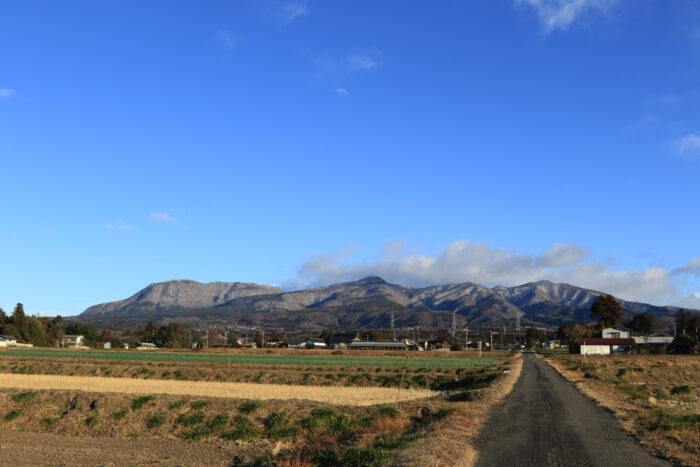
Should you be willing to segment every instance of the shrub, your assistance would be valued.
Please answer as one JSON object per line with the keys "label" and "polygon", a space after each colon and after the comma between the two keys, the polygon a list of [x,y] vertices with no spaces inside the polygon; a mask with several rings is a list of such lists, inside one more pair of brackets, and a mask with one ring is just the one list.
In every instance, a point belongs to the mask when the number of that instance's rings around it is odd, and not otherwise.
{"label": "shrub", "polygon": [[201,426],[193,429],[186,433],[185,432],[184,438],[189,441],[200,441],[206,438],[212,434],[210,429],[206,426]]}
{"label": "shrub", "polygon": [[684,385],[682,386],[677,386],[671,389],[671,391],[670,391],[672,395],[688,395],[692,393],[693,391],[692,387],[688,385]]}
{"label": "shrub", "polygon": [[310,432],[313,432],[319,425],[319,420],[310,415],[307,416],[303,417],[300,421],[300,426],[304,429]]}
{"label": "shrub", "polygon": [[249,400],[245,402],[244,402],[239,409],[239,411],[245,414],[251,414],[253,413],[262,407],[262,402],[261,402],[257,400]]}
{"label": "shrub", "polygon": [[28,392],[23,392],[15,394],[12,396],[12,400],[17,403],[22,404],[28,402],[38,395],[38,393],[37,392],[27,391]]}
{"label": "shrub", "polygon": [[346,434],[346,433],[350,432],[350,424],[347,415],[342,414],[337,416],[328,423],[329,428],[334,431],[340,433]]}
{"label": "shrub", "polygon": [[99,418],[97,415],[93,415],[84,420],[84,422],[87,426],[92,428],[97,426],[99,423]]}
{"label": "shrub", "polygon": [[42,419],[40,423],[42,427],[47,428],[53,427],[54,426],[58,423],[58,419],[50,417],[45,417],[47,418]]}
{"label": "shrub", "polygon": [[665,430],[680,430],[680,431],[700,428],[700,414],[684,414],[680,415],[672,415],[662,419],[658,423],[654,428]]}
{"label": "shrub", "polygon": [[385,450],[391,450],[403,448],[407,443],[399,438],[383,438],[375,441],[373,444],[374,448],[379,448]]}
{"label": "shrub", "polygon": [[295,437],[299,431],[299,427],[292,424],[291,421],[291,414],[282,411],[280,412],[276,412],[270,415],[265,421],[265,427],[270,438],[277,439]]}
{"label": "shrub", "polygon": [[384,465],[388,462],[388,457],[384,451],[380,448],[372,447],[366,447],[364,448],[352,448],[347,450],[344,455],[342,465],[348,467],[378,467]]}
{"label": "shrub", "polygon": [[230,414],[226,413],[219,413],[210,420],[206,425],[213,431],[219,431],[227,427],[229,423],[230,419]]}
{"label": "shrub", "polygon": [[148,418],[146,424],[147,428],[152,429],[157,428],[163,425],[165,421],[165,417],[163,414],[159,413],[155,413]]}
{"label": "shrub", "polygon": [[382,407],[378,407],[375,411],[376,415],[383,418],[396,418],[399,416],[399,412],[396,408],[389,406],[380,406]]}
{"label": "shrub", "polygon": [[207,406],[208,405],[208,401],[200,400],[199,401],[195,401],[190,404],[190,407],[194,410],[199,410]]}
{"label": "shrub", "polygon": [[334,467],[342,464],[340,461],[338,451],[334,448],[326,448],[328,449],[323,449],[316,452],[313,457],[313,464],[322,467]]}
{"label": "shrub", "polygon": [[221,435],[222,438],[228,440],[234,440],[249,441],[260,437],[260,432],[248,418],[244,416],[236,416],[234,419],[234,429],[230,431],[226,432]]}
{"label": "shrub", "polygon": [[180,400],[173,401],[169,403],[168,402],[167,409],[170,410],[176,410],[182,407],[183,403],[184,403],[182,399],[178,399]]}
{"label": "shrub", "polygon": [[373,426],[375,421],[374,417],[370,415],[362,415],[356,419],[354,420],[355,425],[361,428],[369,428]]}
{"label": "shrub", "polygon": [[149,396],[142,396],[137,398],[133,400],[131,406],[133,411],[134,410],[138,410],[142,409],[145,405],[147,403],[155,399],[155,397],[151,395],[147,395]]}
{"label": "shrub", "polygon": [[311,415],[313,418],[322,420],[329,421],[337,417],[338,413],[334,410],[330,408],[319,408],[312,410]]}
{"label": "shrub", "polygon": [[20,409],[15,409],[11,411],[4,416],[4,420],[9,422],[17,418],[23,414],[23,409],[19,408]]}
{"label": "shrub", "polygon": [[113,412],[112,416],[115,421],[118,421],[122,419],[127,415],[128,411],[127,409],[121,409],[114,412]]}
{"label": "shrub", "polygon": [[181,414],[176,420],[176,422],[186,427],[190,427],[203,422],[205,418],[204,414],[200,412],[197,412],[189,414]]}

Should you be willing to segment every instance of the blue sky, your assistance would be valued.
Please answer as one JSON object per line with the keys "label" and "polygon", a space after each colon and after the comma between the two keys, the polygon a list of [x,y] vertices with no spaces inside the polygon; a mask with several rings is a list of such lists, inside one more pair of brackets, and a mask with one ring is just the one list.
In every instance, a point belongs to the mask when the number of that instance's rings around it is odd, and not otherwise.
{"label": "blue sky", "polygon": [[2,2],[0,22],[0,300],[8,312],[19,300],[32,313],[73,315],[96,303],[125,298],[150,283],[176,278],[267,283],[292,288],[353,279],[375,273],[397,282],[415,285],[465,281],[511,285],[542,279],[568,282],[651,303],[700,307],[700,5],[692,1],[630,0],[502,0],[486,2],[412,2],[267,0],[255,2]]}

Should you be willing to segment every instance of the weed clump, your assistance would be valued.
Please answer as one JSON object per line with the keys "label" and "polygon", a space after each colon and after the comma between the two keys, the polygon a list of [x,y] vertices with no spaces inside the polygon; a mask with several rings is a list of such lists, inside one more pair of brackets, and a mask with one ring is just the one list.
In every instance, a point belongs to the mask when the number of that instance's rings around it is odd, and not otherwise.
{"label": "weed clump", "polygon": [[189,441],[200,441],[209,437],[212,433],[209,427],[205,426],[201,426],[193,429],[186,433],[185,432],[184,438]]}
{"label": "weed clump", "polygon": [[375,412],[378,417],[387,418],[391,418],[393,419],[399,417],[399,412],[396,408],[389,406],[381,406],[376,409]]}
{"label": "weed clump", "polygon": [[168,403],[167,408],[169,410],[176,410],[183,406],[183,400],[181,399],[178,400]]}
{"label": "weed clump", "polygon": [[183,414],[179,416],[176,420],[176,422],[186,427],[190,427],[199,424],[203,422],[205,418],[204,414],[200,412],[188,414]]}
{"label": "weed clump", "polygon": [[682,386],[677,386],[671,389],[671,391],[670,391],[672,395],[688,395],[692,393],[693,391],[692,387],[688,385],[684,385]]}
{"label": "weed clump", "polygon": [[292,438],[296,436],[299,430],[298,426],[292,424],[292,417],[288,412],[280,411],[272,414],[265,420],[264,424],[269,437],[273,439]]}
{"label": "weed clump", "polygon": [[230,419],[230,414],[226,413],[219,413],[210,420],[206,425],[213,431],[218,431],[222,430],[228,426]]}
{"label": "weed clump", "polygon": [[202,400],[198,400],[200,401],[195,401],[190,404],[190,407],[194,410],[200,410],[208,405],[208,401]]}
{"label": "weed clump", "polygon": [[137,398],[133,400],[131,406],[133,411],[134,410],[139,410],[143,408],[146,404],[147,403],[155,399],[155,397],[151,395],[146,395],[148,396],[142,396]]}
{"label": "weed clump", "polygon": [[88,427],[92,428],[96,427],[99,423],[99,418],[97,415],[93,415],[87,418],[86,418],[84,422]]}
{"label": "weed clump", "polygon": [[127,415],[128,411],[128,410],[124,408],[116,411],[112,413],[112,418],[116,421],[118,421],[122,419]]}
{"label": "weed clump", "polygon": [[159,413],[155,413],[148,418],[146,424],[147,428],[152,429],[158,428],[163,425],[165,421],[165,417],[163,414]]}
{"label": "weed clump", "polygon": [[256,426],[245,416],[239,416],[241,415],[235,417],[233,422],[234,426],[233,430],[223,433],[220,437],[226,440],[231,440],[250,441],[260,437],[260,432]]}
{"label": "weed clump", "polygon": [[12,400],[17,403],[22,404],[26,403],[30,401],[35,398],[38,394],[37,392],[27,391],[28,392],[23,392],[15,394],[12,396]]}
{"label": "weed clump", "polygon": [[50,417],[44,417],[46,418],[42,419],[40,423],[42,427],[47,428],[53,427],[54,426],[58,423],[58,419]]}
{"label": "weed clump", "polygon": [[20,409],[15,409],[9,412],[4,416],[4,420],[9,422],[17,418],[23,414],[23,409],[19,408]]}
{"label": "weed clump", "polygon": [[239,409],[239,411],[245,414],[251,414],[253,413],[262,407],[262,403],[260,401],[256,400],[249,400],[245,402],[244,402]]}

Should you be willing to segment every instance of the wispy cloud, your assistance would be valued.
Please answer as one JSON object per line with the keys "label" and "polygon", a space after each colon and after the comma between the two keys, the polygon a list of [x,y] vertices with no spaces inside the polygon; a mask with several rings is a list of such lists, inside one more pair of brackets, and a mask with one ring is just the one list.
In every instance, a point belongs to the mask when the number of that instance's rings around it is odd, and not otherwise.
{"label": "wispy cloud", "polygon": [[151,219],[157,222],[174,223],[178,222],[177,221],[173,216],[168,213],[151,213],[150,216]]}
{"label": "wispy cloud", "polygon": [[348,91],[346,89],[342,88],[337,88],[336,91],[337,94],[342,96],[346,96],[348,95]]}
{"label": "wispy cloud", "polygon": [[14,97],[18,95],[17,91],[13,89],[7,88],[0,88],[0,98],[5,99]]}
{"label": "wispy cloud", "polygon": [[327,54],[316,57],[310,61],[316,72],[322,75],[339,75],[341,76],[356,72],[369,71],[377,68],[381,65],[380,58],[382,53],[377,50],[373,50],[371,54],[350,54],[339,57],[333,57]]}
{"label": "wispy cloud", "polygon": [[618,1],[616,0],[514,0],[518,4],[525,4],[535,10],[543,33],[548,35],[555,30],[566,30],[578,21],[594,12],[605,12]]}
{"label": "wispy cloud", "polygon": [[135,230],[135,227],[119,223],[115,223],[107,222],[103,224],[103,227],[109,230],[116,230],[124,232],[130,232]]}
{"label": "wispy cloud", "polygon": [[[499,284],[509,286],[542,280],[567,283],[613,294],[623,299],[644,301],[656,304],[671,304],[685,306],[700,306],[690,293],[680,292],[686,288],[675,276],[676,272],[662,267],[650,267],[642,269],[616,269],[607,261],[597,261],[591,257],[591,250],[583,246],[566,243],[555,244],[541,253],[525,253],[491,246],[487,243],[459,240],[432,254],[419,254],[405,250],[402,242],[391,242],[382,252],[379,259],[371,262],[355,260],[356,249],[347,247],[342,251],[317,256],[305,262],[289,285],[298,287],[353,280],[370,275],[378,275],[391,282],[416,286],[469,282],[475,282],[493,286]],[[700,257],[690,262],[686,269],[700,274]]]}
{"label": "wispy cloud", "polygon": [[308,5],[308,1],[304,0],[294,0],[278,1],[273,1],[263,3],[262,11],[262,15],[265,19],[274,24],[283,25],[289,24],[298,19],[309,14],[310,10]]}
{"label": "wispy cloud", "polygon": [[696,132],[697,133],[692,133],[674,141],[672,143],[675,147],[678,154],[682,156],[691,156],[700,155],[700,133]]}
{"label": "wispy cloud", "polygon": [[220,29],[217,34],[219,42],[221,46],[227,49],[232,49],[238,44],[233,34],[226,30]]}

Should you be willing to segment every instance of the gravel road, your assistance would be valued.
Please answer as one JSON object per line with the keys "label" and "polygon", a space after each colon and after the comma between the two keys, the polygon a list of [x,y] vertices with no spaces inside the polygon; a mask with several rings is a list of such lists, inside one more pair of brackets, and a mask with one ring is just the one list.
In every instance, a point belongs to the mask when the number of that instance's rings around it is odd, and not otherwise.
{"label": "gravel road", "polygon": [[671,466],[667,462],[649,455],[639,444],[634,437],[625,432],[612,414],[585,397],[571,384],[544,361],[526,352],[521,376],[512,391],[492,413],[477,442],[477,448],[479,452],[478,467],[505,466]]}

